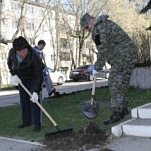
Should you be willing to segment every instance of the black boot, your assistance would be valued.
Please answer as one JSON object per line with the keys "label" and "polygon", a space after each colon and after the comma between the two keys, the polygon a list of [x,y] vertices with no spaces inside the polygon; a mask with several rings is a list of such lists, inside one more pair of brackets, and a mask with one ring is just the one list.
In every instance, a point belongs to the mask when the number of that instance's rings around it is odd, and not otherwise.
{"label": "black boot", "polygon": [[33,131],[36,132],[42,131],[41,130],[41,124],[35,124],[34,127]]}
{"label": "black boot", "polygon": [[22,124],[17,127],[19,128],[23,128],[31,126],[31,124],[27,123],[29,124]]}
{"label": "black boot", "polygon": [[103,124],[107,125],[110,124],[118,122],[123,118],[124,118],[124,115],[120,112],[115,112],[117,111],[113,112],[113,113],[110,117],[110,118],[104,121]]}
{"label": "black boot", "polygon": [[123,108],[122,111],[123,116],[124,115],[128,115],[129,113],[128,109],[127,108]]}
{"label": "black boot", "polygon": [[56,89],[54,89],[48,94],[50,98],[51,94],[52,96],[52,93],[55,93]]}

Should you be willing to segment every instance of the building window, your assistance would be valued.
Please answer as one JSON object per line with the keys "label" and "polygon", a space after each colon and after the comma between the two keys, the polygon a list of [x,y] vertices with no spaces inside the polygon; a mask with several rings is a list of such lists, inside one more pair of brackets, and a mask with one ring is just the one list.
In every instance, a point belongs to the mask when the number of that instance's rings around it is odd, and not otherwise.
{"label": "building window", "polygon": [[4,19],[3,18],[1,24],[4,25],[6,25],[6,20]]}
{"label": "building window", "polygon": [[60,38],[60,47],[62,52],[68,51],[67,50],[68,46],[67,45],[67,39],[63,38]]}
{"label": "building window", "polygon": [[43,11],[40,7],[39,10],[39,14],[38,12],[39,16],[41,16],[43,15]]}
{"label": "building window", "polygon": [[26,28],[30,30],[34,29],[34,23],[30,22],[27,22],[26,24]]}
{"label": "building window", "polygon": [[26,6],[26,12],[29,14],[34,14],[34,10],[32,6]]}
{"label": "building window", "polygon": [[60,60],[61,61],[70,61],[70,53],[64,52],[60,52],[60,58],[59,56]]}
{"label": "building window", "polygon": [[54,18],[54,15],[52,11],[51,10],[50,15],[51,19]]}
{"label": "building window", "polygon": [[51,55],[51,61],[55,61],[56,59],[56,55]]}
{"label": "building window", "polygon": [[13,20],[12,23],[12,28],[17,28],[18,24],[18,22]]}
{"label": "building window", "polygon": [[14,10],[20,10],[21,9],[21,5],[18,3],[11,2],[11,9]]}
{"label": "building window", "polygon": [[45,4],[49,2],[51,0],[39,0],[39,3],[41,3]]}

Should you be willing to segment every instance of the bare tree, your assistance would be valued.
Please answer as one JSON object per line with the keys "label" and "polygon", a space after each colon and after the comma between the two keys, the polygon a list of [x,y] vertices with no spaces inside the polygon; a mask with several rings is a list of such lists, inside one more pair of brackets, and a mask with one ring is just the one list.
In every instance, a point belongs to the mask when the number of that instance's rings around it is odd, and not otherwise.
{"label": "bare tree", "polygon": [[115,0],[117,1],[111,0],[110,1],[110,3],[107,3],[104,8],[105,9],[106,9],[111,20],[112,20],[118,24],[127,32],[132,35],[133,32],[136,31],[140,30],[144,30],[146,25],[146,20],[144,15],[139,15],[137,11],[136,10],[136,1],[132,1],[130,2],[126,0],[120,1],[122,0]]}
{"label": "bare tree", "polygon": [[[74,60],[74,58],[71,59],[76,61],[73,61],[73,63],[76,63],[76,66],[78,66],[82,63],[81,61],[82,53],[84,46],[85,40],[90,37],[90,33],[85,31],[86,30],[81,29],[79,23],[80,17],[87,12],[94,16],[98,15],[101,11],[104,6],[107,2],[109,0],[98,1],[100,0],[86,0],[88,1],[82,0],[68,0],[66,4],[62,4],[62,5],[64,12],[63,14],[67,14],[66,13],[68,9],[68,13],[74,16],[74,20],[75,20],[74,24],[70,22],[70,20],[66,17],[64,17],[64,24],[66,24],[68,29],[66,33],[69,37],[73,37],[77,39],[77,42],[78,46],[76,50],[77,57]],[[71,53],[71,58],[72,56],[73,53]],[[73,66],[75,67],[75,65]]]}
{"label": "bare tree", "polygon": [[[1,0],[0,3],[0,26],[1,28],[3,23],[4,25],[5,20],[8,18],[5,12],[6,11],[3,11],[2,7],[3,9],[3,4]],[[7,43],[6,39],[5,39],[3,34],[1,30],[0,31],[0,43],[6,44],[7,46]]]}
{"label": "bare tree", "polygon": [[135,65],[138,67],[150,67],[151,65],[151,56],[150,49],[151,51],[151,46],[150,41],[151,43],[151,36],[149,32],[143,31],[138,31],[133,34],[133,35],[135,42],[137,45],[139,49],[140,58],[140,62]]}
{"label": "bare tree", "polygon": [[36,18],[33,18],[33,20],[29,22],[30,21],[26,20],[26,26],[28,26],[30,27],[26,29],[26,33],[27,31],[30,36],[32,38],[30,39],[32,44],[35,44],[35,41],[37,37],[41,34],[45,32],[48,32],[49,30],[50,29],[46,27],[46,24],[48,19],[50,15],[49,13],[50,11],[50,3],[51,1],[50,0],[45,4],[38,5],[41,7],[39,8],[41,11],[41,16],[37,16]]}
{"label": "bare tree", "polygon": [[24,21],[25,19],[24,14],[25,8],[25,4],[27,1],[28,0],[24,0],[20,2],[21,8],[20,16],[19,16],[17,29],[14,33],[12,37],[12,40],[18,36],[19,32],[24,32]]}

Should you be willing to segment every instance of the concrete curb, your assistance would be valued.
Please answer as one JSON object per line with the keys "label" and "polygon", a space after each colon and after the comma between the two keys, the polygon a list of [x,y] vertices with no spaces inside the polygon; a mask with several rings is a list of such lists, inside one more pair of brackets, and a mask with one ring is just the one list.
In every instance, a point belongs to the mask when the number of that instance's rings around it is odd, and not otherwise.
{"label": "concrete curb", "polygon": [[6,91],[9,90],[7,91],[12,90],[17,90],[17,88],[15,87],[7,87],[3,88],[0,88],[0,91]]}
{"label": "concrete curb", "polygon": [[15,139],[3,137],[0,137],[0,139],[8,141],[13,141],[14,142],[28,144],[42,147],[46,147],[47,146],[37,142],[32,142],[28,141]]}

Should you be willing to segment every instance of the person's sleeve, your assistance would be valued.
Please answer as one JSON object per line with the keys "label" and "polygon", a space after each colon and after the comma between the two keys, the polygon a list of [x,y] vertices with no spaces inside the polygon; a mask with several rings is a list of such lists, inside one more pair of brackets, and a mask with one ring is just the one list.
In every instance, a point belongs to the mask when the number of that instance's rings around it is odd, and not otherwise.
{"label": "person's sleeve", "polygon": [[106,59],[100,54],[102,53],[98,53],[97,56],[97,61],[95,63],[95,69],[98,71],[102,70],[102,69],[105,64]]}
{"label": "person's sleeve", "polygon": [[43,80],[43,64],[41,58],[36,55],[34,55],[33,60],[33,71],[34,75],[33,80],[33,92],[39,93],[41,91]]}
{"label": "person's sleeve", "polygon": [[99,34],[95,35],[94,40],[94,41],[96,45],[96,47],[98,51],[97,57],[97,61],[95,63],[96,70],[98,71],[102,70],[103,66],[104,66],[107,59],[108,54],[109,50],[109,47],[107,43],[108,43],[107,40],[108,42],[107,37],[107,33],[106,28],[102,28],[104,29],[103,31],[101,27],[100,26],[100,30]]}
{"label": "person's sleeve", "polygon": [[13,67],[12,63],[13,65],[11,57],[13,54],[12,53],[13,49],[10,49],[8,55],[7,60],[7,64],[9,69],[9,73],[10,71],[11,75],[15,75],[15,73],[13,72],[12,65]]}

